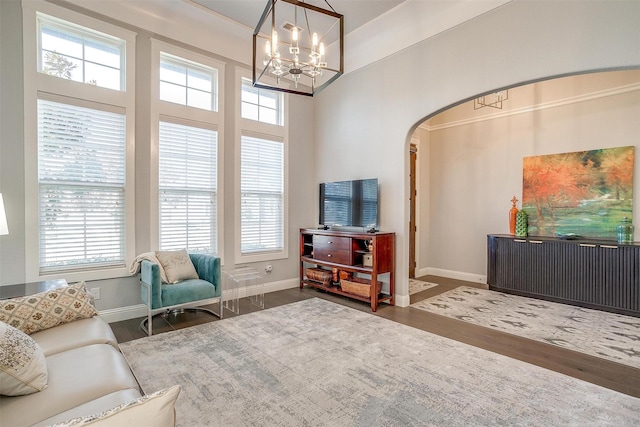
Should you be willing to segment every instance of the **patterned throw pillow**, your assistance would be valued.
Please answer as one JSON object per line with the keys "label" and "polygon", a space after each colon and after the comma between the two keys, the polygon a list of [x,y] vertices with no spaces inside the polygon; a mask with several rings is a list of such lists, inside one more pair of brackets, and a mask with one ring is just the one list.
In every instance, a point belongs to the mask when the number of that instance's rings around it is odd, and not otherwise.
{"label": "patterned throw pillow", "polygon": [[169,388],[161,390],[150,395],[144,396],[134,401],[123,404],[99,414],[77,418],[62,423],[56,424],[50,427],[74,427],[91,425],[97,427],[119,427],[123,426],[152,427],[172,427],[176,425],[175,408],[175,402],[181,389],[181,385],[175,385]]}
{"label": "patterned throw pillow", "polygon": [[27,296],[0,301],[0,320],[28,334],[80,319],[89,318],[98,314],[92,303],[92,299],[86,290],[84,281],[70,286]]}
{"label": "patterned throw pillow", "polygon": [[47,387],[48,373],[44,353],[37,343],[30,337],[21,331],[0,321],[0,394],[10,396],[17,396],[29,394],[42,390]]}
{"label": "patterned throw pillow", "polygon": [[183,280],[192,279],[198,279],[199,277],[191,260],[187,251],[184,248],[183,250],[173,251],[156,251],[156,256],[164,269],[169,283],[176,283]]}

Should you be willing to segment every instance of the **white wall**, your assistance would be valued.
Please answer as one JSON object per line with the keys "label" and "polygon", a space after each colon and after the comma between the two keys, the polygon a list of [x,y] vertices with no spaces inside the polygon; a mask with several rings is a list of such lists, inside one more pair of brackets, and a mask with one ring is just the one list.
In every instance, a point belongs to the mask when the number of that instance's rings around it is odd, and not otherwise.
{"label": "white wall", "polygon": [[[318,181],[374,176],[379,178],[382,202],[381,215],[381,229],[396,232],[397,301],[401,306],[408,303],[408,143],[414,128],[424,118],[448,106],[486,91],[550,77],[591,70],[640,66],[640,1],[547,2],[531,1],[514,1],[387,58],[340,78],[318,96],[316,107],[316,164]],[[466,236],[451,234],[438,247],[450,257],[462,257],[459,248]],[[481,201],[474,198],[460,201],[473,211]],[[486,149],[480,142],[471,147],[479,153]],[[472,256],[480,258],[485,255],[473,252]]]}
{"label": "white wall", "polygon": [[[507,213],[511,206],[510,200],[514,195],[520,200],[522,195],[522,158],[530,156],[626,146],[635,146],[640,153],[640,78],[640,71],[629,71],[638,78],[629,92],[563,105],[559,105],[532,112],[495,117],[476,122],[441,128],[429,132],[431,157],[428,169],[432,182],[437,179],[438,183],[423,187],[429,193],[431,209],[429,213],[428,237],[420,235],[421,242],[428,247],[420,263],[429,267],[429,274],[437,271],[465,273],[472,279],[477,276],[486,277],[486,235],[493,233],[509,234]],[[541,92],[545,89],[535,90],[514,89],[510,91],[509,103],[521,101],[530,92]],[[635,223],[640,223],[640,198],[634,201]],[[640,188],[640,173],[635,173],[635,189]],[[450,240],[453,235],[454,239],[443,252],[441,243]],[[588,86],[588,76],[579,76],[584,86]],[[456,108],[474,109],[472,105],[467,104]],[[623,72],[610,72],[597,75],[618,74]]]}

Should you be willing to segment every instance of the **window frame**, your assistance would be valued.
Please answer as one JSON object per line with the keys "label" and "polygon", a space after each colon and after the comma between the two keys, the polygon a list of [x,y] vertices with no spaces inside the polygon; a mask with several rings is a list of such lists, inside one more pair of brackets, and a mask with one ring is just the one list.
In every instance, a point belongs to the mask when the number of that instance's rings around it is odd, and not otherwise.
{"label": "window frame", "polygon": [[[126,91],[126,85],[127,81],[126,74],[126,40],[118,37],[111,36],[102,32],[80,25],[60,19],[56,17],[41,12],[37,12],[37,49],[38,53],[37,64],[38,73],[49,75],[43,71],[44,64],[42,62],[42,36],[41,36],[43,24],[45,23],[62,31],[67,31],[72,34],[77,35],[83,38],[83,58],[78,58],[83,64],[83,70],[87,67],[84,66],[89,63],[105,66],[105,64],[99,64],[92,61],[88,60],[84,54],[84,49],[85,45],[84,41],[85,37],[113,46],[120,44],[120,57],[118,73],[119,75],[119,89],[109,89],[111,90]],[[83,81],[76,81],[77,83],[90,84],[83,79]],[[97,86],[107,89],[105,86]],[[83,71],[83,77],[86,73]],[[56,76],[52,77],[61,78]]]}
{"label": "window frame", "polygon": [[[196,108],[212,112],[219,112],[219,69],[206,64],[204,64],[178,56],[161,49],[160,54],[160,64],[162,64],[164,58],[166,62],[169,62],[185,66],[187,70],[196,71],[209,75],[212,79],[211,92],[209,92],[212,98],[211,107],[210,109],[205,109],[198,107],[188,105],[188,89],[192,89],[204,92],[202,90],[189,86],[188,79],[184,86],[159,79],[159,83],[164,82],[178,86],[179,86],[185,89],[185,104],[177,103],[172,101],[160,99],[161,102],[167,102],[192,108]],[[206,62],[210,62],[208,58]]]}
{"label": "window frame", "polygon": [[[134,175],[135,95],[135,47],[136,33],[46,2],[22,2],[23,30],[24,104],[25,176],[25,273],[26,281],[38,281],[64,277],[67,281],[96,280],[129,276],[128,266],[135,256],[135,179]],[[51,272],[41,272],[39,248],[39,197],[38,158],[38,115],[37,104],[41,95],[48,98],[55,97],[59,102],[94,108],[100,104],[105,109],[113,108],[125,110],[125,196],[124,229],[124,258],[118,266],[75,269]],[[123,90],[115,90],[57,77],[40,72],[38,66],[40,54],[39,44],[39,25],[38,14],[43,14],[68,23],[124,40],[125,46],[122,60],[126,66],[123,72],[124,82],[121,86]]]}
{"label": "window frame", "polygon": [[244,118],[241,114],[241,103],[243,78],[251,79],[251,71],[237,66],[235,82],[237,104],[235,118],[236,116],[235,157],[235,172],[234,176],[235,186],[234,190],[235,196],[235,207],[238,217],[242,211],[241,182],[241,141],[243,135],[258,138],[282,142],[283,146],[283,228],[283,249],[279,251],[273,251],[257,252],[248,254],[242,253],[242,225],[240,220],[235,222],[235,260],[236,264],[271,261],[289,258],[289,134],[288,116],[289,112],[289,95],[282,93],[282,125],[275,125]]}
{"label": "window frame", "polygon": [[[159,248],[160,239],[159,164],[159,121],[165,121],[217,131],[217,205],[216,238],[217,248],[214,248],[213,255],[218,256],[223,264],[224,256],[224,235],[223,231],[224,217],[224,118],[224,83],[226,63],[184,48],[179,47],[151,37],[151,76],[150,80],[151,92],[150,102],[151,138],[151,148],[150,163],[151,167],[150,186],[152,192],[149,203],[150,213],[149,221],[150,225],[150,244],[152,248]],[[166,101],[160,99],[160,56],[162,52],[196,64],[200,64],[217,70],[217,104],[217,112]]]}
{"label": "window frame", "polygon": [[[246,102],[257,107],[258,109],[258,119],[256,120],[242,116],[243,106],[245,103],[242,98],[244,92],[244,88],[252,85],[250,78],[242,77],[241,79],[242,83],[240,101],[241,106],[240,111],[240,115],[242,119],[278,126],[284,126],[284,120],[285,110],[284,106],[285,102],[284,92],[270,91],[264,88],[252,88],[257,91],[258,100],[257,104]],[[270,108],[260,104],[261,92],[272,92],[277,98],[276,102],[277,106],[274,110],[277,117],[276,123],[271,123],[260,119],[260,112],[261,108]]]}

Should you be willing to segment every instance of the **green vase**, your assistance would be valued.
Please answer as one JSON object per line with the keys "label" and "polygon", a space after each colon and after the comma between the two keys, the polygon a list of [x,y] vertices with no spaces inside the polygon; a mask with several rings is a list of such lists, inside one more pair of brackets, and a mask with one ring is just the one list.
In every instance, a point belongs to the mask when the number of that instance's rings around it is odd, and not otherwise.
{"label": "green vase", "polygon": [[628,218],[624,217],[621,222],[617,227],[617,243],[624,243],[628,244],[633,243],[634,235],[634,226]]}
{"label": "green vase", "polygon": [[526,237],[528,234],[528,214],[524,210],[520,210],[516,215],[516,224],[515,235],[519,237]]}

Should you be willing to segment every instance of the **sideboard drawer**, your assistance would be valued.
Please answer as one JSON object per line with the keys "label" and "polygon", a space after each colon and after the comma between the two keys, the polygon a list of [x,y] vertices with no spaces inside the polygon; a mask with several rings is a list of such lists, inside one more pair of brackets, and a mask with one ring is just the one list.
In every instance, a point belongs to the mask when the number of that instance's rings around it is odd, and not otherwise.
{"label": "sideboard drawer", "polygon": [[319,248],[314,247],[314,259],[335,263],[347,265],[353,265],[352,251],[336,250],[329,248],[325,247]]}
{"label": "sideboard drawer", "polygon": [[351,251],[351,238],[347,237],[324,236],[322,235],[313,235],[313,245],[314,249],[322,249],[328,251]]}

